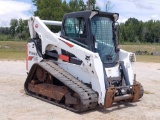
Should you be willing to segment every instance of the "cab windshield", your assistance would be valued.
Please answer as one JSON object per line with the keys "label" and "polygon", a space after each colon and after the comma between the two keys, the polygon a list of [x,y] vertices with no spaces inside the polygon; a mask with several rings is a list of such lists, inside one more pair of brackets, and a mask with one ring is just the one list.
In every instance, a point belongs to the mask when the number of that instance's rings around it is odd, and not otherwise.
{"label": "cab windshield", "polygon": [[103,62],[104,63],[111,63],[115,62],[117,57],[117,53],[115,51],[115,47],[113,39],[113,22],[110,18],[101,16],[94,16],[91,20],[91,24],[92,34],[94,35],[95,41],[95,46],[96,50],[99,54],[101,59]]}

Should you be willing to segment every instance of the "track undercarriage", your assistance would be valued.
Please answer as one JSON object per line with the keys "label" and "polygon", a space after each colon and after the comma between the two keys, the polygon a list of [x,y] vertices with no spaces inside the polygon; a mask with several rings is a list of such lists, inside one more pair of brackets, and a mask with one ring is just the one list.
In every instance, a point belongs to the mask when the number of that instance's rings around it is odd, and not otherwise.
{"label": "track undercarriage", "polygon": [[85,111],[91,109],[93,109],[97,107],[98,99],[97,93],[90,88],[86,85],[82,83],[71,75],[65,71],[53,62],[41,62],[33,65],[29,73],[25,83],[25,90],[27,94],[37,98],[56,105],[60,106],[75,112],[80,112]]}
{"label": "track undercarriage", "polygon": [[[44,62],[40,62],[33,65],[29,73],[25,83],[25,90],[27,94],[42,100],[56,105],[67,109],[76,112],[82,112],[91,109],[93,109],[98,107],[98,96],[96,92],[86,85],[78,80],[70,74],[58,66],[57,64],[52,61],[42,61]],[[129,94],[120,96],[116,96],[116,90],[120,89],[117,87],[110,87],[107,89],[105,107],[107,108],[111,106],[113,102],[126,101],[131,102],[135,102],[143,96],[143,88],[140,83],[136,82],[132,87],[133,91],[133,94]]]}

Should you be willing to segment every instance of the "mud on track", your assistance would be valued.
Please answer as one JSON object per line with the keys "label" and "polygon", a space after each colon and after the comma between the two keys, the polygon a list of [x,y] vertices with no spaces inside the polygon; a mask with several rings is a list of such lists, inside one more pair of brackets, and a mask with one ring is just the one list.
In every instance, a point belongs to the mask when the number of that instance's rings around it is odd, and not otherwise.
{"label": "mud on track", "polygon": [[63,120],[61,119],[70,120],[107,120],[117,120],[121,119],[125,120],[125,119],[129,120],[142,119],[147,120],[145,119],[160,120],[160,63],[136,63],[136,68],[135,70],[137,75],[137,79],[141,82],[144,87],[145,91],[144,95],[140,101],[135,103],[123,103],[115,104],[110,108],[106,110],[102,109],[98,109],[86,112],[80,114],[74,113],[62,108],[55,106],[32,97],[28,96],[24,93],[23,85],[27,75],[25,69],[25,61],[0,61],[0,120],[36,120],[34,119],[42,120]]}

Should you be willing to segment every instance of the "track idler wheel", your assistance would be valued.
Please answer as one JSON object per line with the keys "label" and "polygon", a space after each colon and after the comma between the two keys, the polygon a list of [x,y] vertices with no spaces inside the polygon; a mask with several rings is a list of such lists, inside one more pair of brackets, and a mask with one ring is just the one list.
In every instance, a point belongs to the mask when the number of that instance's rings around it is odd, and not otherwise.
{"label": "track idler wheel", "polygon": [[139,95],[139,99],[143,96],[144,92],[143,86],[139,83],[140,85],[140,90]]}
{"label": "track idler wheel", "polygon": [[81,103],[80,96],[76,93],[74,93],[73,96],[74,97],[78,99],[78,104],[74,104],[73,107],[74,109],[79,110],[81,109]]}
{"label": "track idler wheel", "polygon": [[76,93],[74,93],[71,97],[71,93],[69,91],[65,96],[65,105],[68,106],[72,106],[73,104],[73,107],[79,105],[80,103],[80,98],[78,94]]}
{"label": "track idler wheel", "polygon": [[137,81],[135,81],[135,85],[136,84],[140,87],[139,90],[139,94],[137,96],[139,100],[142,96],[143,96],[144,92],[143,86],[141,85],[142,84]]}

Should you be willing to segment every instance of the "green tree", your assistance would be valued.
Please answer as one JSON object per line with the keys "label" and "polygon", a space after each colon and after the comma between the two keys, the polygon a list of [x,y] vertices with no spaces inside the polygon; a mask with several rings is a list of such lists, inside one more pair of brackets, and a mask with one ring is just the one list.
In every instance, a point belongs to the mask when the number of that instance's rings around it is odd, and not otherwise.
{"label": "green tree", "polygon": [[[67,5],[64,10],[63,8],[65,5],[65,1],[64,3],[60,0],[34,0],[32,1],[36,4],[34,5],[37,6],[37,11],[34,12],[35,16],[39,16],[41,19],[48,20],[62,21],[62,18],[66,11],[65,10],[67,9]],[[60,28],[56,26],[49,26],[50,29],[57,32],[58,30],[59,32]]]}
{"label": "green tree", "polygon": [[86,9],[86,5],[84,4],[83,0],[70,0],[68,5],[69,7],[69,12],[71,12],[82,11]]}
{"label": "green tree", "polygon": [[95,9],[96,0],[89,0],[85,3],[87,4],[87,8],[88,10],[92,10]]}
{"label": "green tree", "polygon": [[18,37],[20,39],[27,39],[29,37],[29,33],[28,24],[27,20],[25,20],[19,19],[16,31],[16,37]]}
{"label": "green tree", "polygon": [[121,35],[120,39],[123,41],[130,42],[135,42],[140,41],[141,37],[142,29],[143,26],[140,20],[139,22],[138,19],[134,18],[129,18],[124,24],[120,24],[121,31],[120,35],[121,33]]}
{"label": "green tree", "polygon": [[10,23],[10,27],[11,35],[13,38],[15,35],[18,24],[18,20],[16,19],[11,19]]}
{"label": "green tree", "polygon": [[100,7],[96,5],[96,0],[87,0],[86,5],[86,9],[91,10],[100,10]]}
{"label": "green tree", "polygon": [[[33,0],[33,1],[35,5],[36,7],[37,5],[37,11],[35,11],[35,16],[39,16],[41,19],[52,20],[58,21],[62,21],[62,19],[65,13],[79,11],[85,10],[86,8],[85,4],[84,4],[83,0],[70,0],[68,4],[65,0],[64,1],[60,0]],[[58,32],[60,29],[60,27],[53,26],[49,26],[49,28],[53,31]]]}
{"label": "green tree", "polygon": [[10,28],[8,27],[0,27],[0,34],[9,35],[10,33]]}

